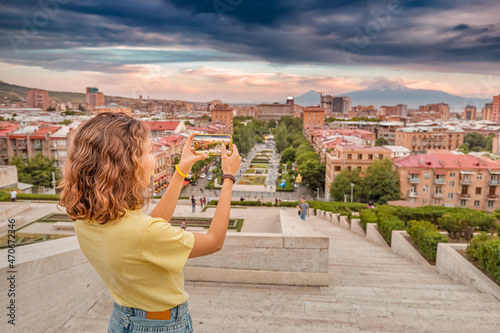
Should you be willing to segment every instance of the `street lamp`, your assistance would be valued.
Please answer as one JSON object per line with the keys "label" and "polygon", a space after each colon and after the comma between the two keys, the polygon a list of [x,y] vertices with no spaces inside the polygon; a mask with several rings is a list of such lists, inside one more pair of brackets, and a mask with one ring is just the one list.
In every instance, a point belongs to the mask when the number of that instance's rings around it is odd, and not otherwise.
{"label": "street lamp", "polygon": [[349,184],[351,185],[351,204],[353,201],[353,192],[354,184],[353,183]]}
{"label": "street lamp", "polygon": [[299,184],[298,185],[298,201],[300,201],[300,184],[302,180],[302,178],[300,174],[298,174],[298,176],[296,178],[295,183]]}

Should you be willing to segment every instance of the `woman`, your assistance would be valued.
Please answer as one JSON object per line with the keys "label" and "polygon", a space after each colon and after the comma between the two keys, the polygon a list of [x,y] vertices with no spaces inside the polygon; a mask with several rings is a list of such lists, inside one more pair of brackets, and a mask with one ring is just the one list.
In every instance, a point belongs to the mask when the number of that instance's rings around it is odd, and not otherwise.
{"label": "woman", "polygon": [[239,169],[241,159],[234,145],[230,158],[223,149],[222,157],[223,183],[218,205],[208,232],[195,234],[172,226],[169,222],[174,212],[184,179],[195,162],[208,157],[208,155],[195,155],[191,148],[193,134],[186,140],[180,161],[165,193],[149,216],[140,209],[150,201],[149,189],[150,179],[155,167],[154,148],[149,128],[141,121],[122,113],[102,113],[88,121],[76,130],[65,167],[60,203],[74,221],[75,230],[81,248],[88,260],[108,287],[114,302],[114,308],[110,318],[108,332],[192,332],[193,328],[187,301],[189,296],[185,291],[182,271],[187,259],[207,255],[220,250],[224,241],[229,220],[231,194],[235,175]]}

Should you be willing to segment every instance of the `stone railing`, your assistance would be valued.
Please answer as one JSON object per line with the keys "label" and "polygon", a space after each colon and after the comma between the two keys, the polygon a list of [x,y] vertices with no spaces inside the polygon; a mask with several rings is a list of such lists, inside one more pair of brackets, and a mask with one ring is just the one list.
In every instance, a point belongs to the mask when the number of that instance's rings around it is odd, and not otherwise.
{"label": "stone railing", "polygon": [[[107,288],[80,250],[76,236],[59,239],[15,248],[15,256],[14,269],[8,266],[8,250],[0,250],[0,273],[2,277],[0,287],[4,291],[0,296],[0,304],[5,305],[4,311],[11,311],[6,306],[14,299],[15,326],[11,328],[11,332],[43,332],[52,327],[60,327],[76,314],[85,312],[100,298],[109,296]],[[14,288],[15,297],[9,297],[7,291]],[[3,317],[3,327],[7,327],[7,316]],[[13,277],[10,282],[7,277]]]}
{"label": "stone railing", "polygon": [[315,231],[305,222],[298,217],[295,209],[281,209],[280,214],[281,233],[228,233],[222,250],[212,255],[188,260],[184,271],[185,279],[192,281],[204,281],[238,283],[318,286],[328,286],[328,272],[329,238]]}

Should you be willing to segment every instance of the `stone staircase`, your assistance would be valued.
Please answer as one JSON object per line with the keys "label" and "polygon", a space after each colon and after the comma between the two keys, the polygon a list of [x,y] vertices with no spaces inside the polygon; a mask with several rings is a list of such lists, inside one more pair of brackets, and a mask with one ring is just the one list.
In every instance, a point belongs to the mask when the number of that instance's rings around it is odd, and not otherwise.
{"label": "stone staircase", "polygon": [[[352,232],[341,228],[319,217],[311,215],[305,222],[297,219],[297,223],[306,223],[330,238],[329,287],[282,286],[274,285],[186,282],[186,290],[190,294],[189,305],[196,332],[268,332],[273,333],[306,332],[314,333],[331,332],[449,332],[500,333],[500,302],[491,295],[481,293],[474,289],[441,275],[432,267],[421,265],[399,256],[386,247],[379,246]],[[104,295],[86,312],[75,316],[59,328],[51,328],[45,332],[105,332],[112,307],[112,301],[109,295]]]}

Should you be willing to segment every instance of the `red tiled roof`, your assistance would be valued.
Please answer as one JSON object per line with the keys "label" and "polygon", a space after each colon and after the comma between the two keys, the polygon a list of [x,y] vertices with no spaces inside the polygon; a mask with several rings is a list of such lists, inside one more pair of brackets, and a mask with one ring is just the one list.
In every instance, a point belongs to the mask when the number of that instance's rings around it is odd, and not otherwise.
{"label": "red tiled roof", "polygon": [[18,129],[19,128],[19,124],[15,124],[5,121],[1,122],[0,123],[0,136],[5,136],[9,133],[11,133]]}
{"label": "red tiled roof", "polygon": [[171,131],[175,130],[178,126],[180,122],[178,121],[145,121],[146,125],[148,125],[151,130],[154,131]]}
{"label": "red tiled roof", "polygon": [[44,139],[46,138],[45,134],[48,133],[54,133],[60,128],[56,126],[52,126],[52,127],[43,128],[36,131],[30,135],[30,139]]}
{"label": "red tiled roof", "polygon": [[437,154],[418,154],[396,160],[394,162],[397,167],[404,168],[425,168],[448,169],[452,168],[455,169],[459,168],[462,169],[500,169],[500,165],[489,161],[485,159],[481,159],[470,155]]}

